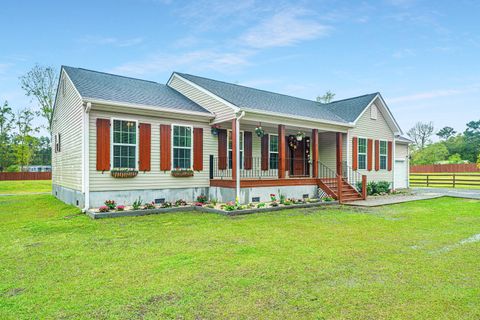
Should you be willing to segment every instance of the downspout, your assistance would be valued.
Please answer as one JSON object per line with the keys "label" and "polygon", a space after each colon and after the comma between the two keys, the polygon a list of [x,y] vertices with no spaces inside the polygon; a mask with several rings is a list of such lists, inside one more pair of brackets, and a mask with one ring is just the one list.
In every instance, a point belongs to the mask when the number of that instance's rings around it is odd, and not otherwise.
{"label": "downspout", "polygon": [[235,167],[236,173],[236,201],[239,201],[240,197],[240,145],[240,120],[245,116],[245,112],[241,111],[240,115],[236,114],[236,136],[235,138],[237,142],[236,145],[236,169]]}
{"label": "downspout", "polygon": [[83,164],[82,177],[83,182],[84,202],[84,207],[81,211],[86,212],[89,208],[89,149],[90,144],[89,139],[89,113],[91,109],[91,103],[87,102],[84,108],[83,117],[83,141],[82,146],[83,152],[82,156],[83,156],[82,160]]}

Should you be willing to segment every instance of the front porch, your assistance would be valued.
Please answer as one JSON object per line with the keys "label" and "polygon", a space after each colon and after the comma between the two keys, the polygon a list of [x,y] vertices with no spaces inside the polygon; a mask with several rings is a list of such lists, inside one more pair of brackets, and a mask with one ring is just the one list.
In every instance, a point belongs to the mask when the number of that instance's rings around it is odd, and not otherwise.
{"label": "front porch", "polygon": [[[347,164],[347,132],[331,131],[320,128],[307,128],[280,124],[245,122],[241,123],[235,119],[228,123],[223,123],[215,129],[218,137],[218,154],[209,156],[210,180],[210,187],[237,189],[237,199],[243,189],[250,189],[249,195],[242,194],[243,201],[250,202],[259,197],[254,195],[269,192],[276,188],[285,190],[299,197],[317,197],[318,193],[312,194],[312,190],[318,187],[322,190],[324,195],[329,196],[341,202],[366,199],[366,178],[350,168]],[[300,187],[310,187],[309,193],[299,193]]]}

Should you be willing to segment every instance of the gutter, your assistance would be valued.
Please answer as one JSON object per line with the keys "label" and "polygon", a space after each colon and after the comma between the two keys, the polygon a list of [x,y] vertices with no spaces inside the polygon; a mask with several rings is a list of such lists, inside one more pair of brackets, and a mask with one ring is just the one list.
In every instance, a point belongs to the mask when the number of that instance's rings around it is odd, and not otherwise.
{"label": "gutter", "polygon": [[236,188],[235,186],[236,192],[236,202],[239,201],[240,195],[240,160],[241,162],[240,155],[240,142],[239,144],[240,136],[240,121],[245,115],[245,111],[240,111],[240,115],[236,114],[236,119],[235,117],[236,125],[236,136],[235,138],[237,143],[236,144],[236,169],[235,167],[236,173]]}
{"label": "gutter", "polygon": [[82,180],[83,184],[82,187],[84,195],[84,207],[81,211],[86,212],[89,208],[89,144],[90,146],[89,139],[89,114],[92,106],[91,102],[87,102],[84,106],[84,109],[82,113],[82,118],[83,116],[82,123],[83,129],[82,154]]}

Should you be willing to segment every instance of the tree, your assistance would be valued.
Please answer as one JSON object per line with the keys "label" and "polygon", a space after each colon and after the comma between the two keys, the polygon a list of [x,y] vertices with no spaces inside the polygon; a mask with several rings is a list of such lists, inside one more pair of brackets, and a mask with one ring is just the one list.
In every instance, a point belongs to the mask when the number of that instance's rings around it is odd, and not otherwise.
{"label": "tree", "polygon": [[31,135],[38,132],[38,128],[34,127],[32,123],[35,117],[39,114],[28,109],[23,109],[18,112],[15,123],[17,127],[17,132],[14,138],[14,145],[13,149],[17,164],[20,166],[21,171],[24,171],[25,167],[31,163],[35,150],[37,146],[37,139]]}
{"label": "tree", "polygon": [[0,105],[0,171],[4,171],[7,167],[13,164],[12,145],[12,132],[14,119],[14,115],[6,100],[3,105]]}
{"label": "tree", "polygon": [[412,165],[433,164],[437,163],[437,162],[446,160],[448,156],[448,150],[443,143],[440,142],[429,145],[423,149],[419,149],[413,152],[411,161]]}
{"label": "tree", "polygon": [[40,110],[40,115],[47,120],[47,129],[51,136],[51,128],[52,122],[54,101],[58,79],[57,78],[55,69],[52,67],[44,67],[37,64],[27,73],[20,77],[21,86],[25,91],[26,95],[37,100]]}
{"label": "tree", "polygon": [[51,165],[51,147],[50,140],[47,136],[42,136],[39,138],[34,137],[37,141],[36,140],[35,144],[37,147],[35,151],[34,156],[32,160],[32,164],[35,165]]}
{"label": "tree", "polygon": [[336,94],[328,90],[328,92],[327,90],[323,96],[317,96],[316,101],[322,103],[328,103],[332,101]]}
{"label": "tree", "polygon": [[464,132],[465,140],[465,147],[464,154],[465,152],[464,158],[469,161],[474,163],[477,162],[477,157],[480,152],[480,120],[476,121],[471,121],[466,125],[467,127]]}
{"label": "tree", "polygon": [[430,137],[432,136],[434,129],[433,123],[431,122],[427,123],[417,122],[407,133],[408,136],[413,139],[417,148],[421,149],[425,148],[426,145],[431,142]]}
{"label": "tree", "polygon": [[448,163],[451,164],[459,164],[464,163],[464,159],[463,161],[461,157],[458,153],[457,153],[450,155],[448,158]]}
{"label": "tree", "polygon": [[442,139],[447,140],[451,137],[455,135],[457,133],[452,127],[446,126],[445,127],[438,131],[436,134],[438,136]]}
{"label": "tree", "polygon": [[480,152],[477,157],[477,166],[480,170]]}

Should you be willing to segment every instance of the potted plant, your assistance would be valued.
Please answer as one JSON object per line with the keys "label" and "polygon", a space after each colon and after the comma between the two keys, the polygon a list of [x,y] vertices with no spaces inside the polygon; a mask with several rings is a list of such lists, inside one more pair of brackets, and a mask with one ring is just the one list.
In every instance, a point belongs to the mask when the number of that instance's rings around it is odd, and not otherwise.
{"label": "potted plant", "polygon": [[191,177],[194,175],[194,171],[191,169],[185,169],[177,168],[171,171],[171,175],[175,177]]}
{"label": "potted plant", "polygon": [[256,135],[261,138],[262,137],[265,135],[264,129],[262,128],[260,124],[258,124],[260,125],[256,127],[255,130]]}
{"label": "potted plant", "polygon": [[298,133],[297,131],[296,137],[297,141],[302,141],[305,136],[305,133],[300,131]]}
{"label": "potted plant", "polygon": [[109,172],[111,172],[111,176],[115,178],[132,178],[137,176],[138,175],[138,171],[134,169],[128,168],[114,168]]}
{"label": "potted plant", "polygon": [[219,126],[215,124],[211,126],[211,134],[215,136],[218,136],[219,130]]}

